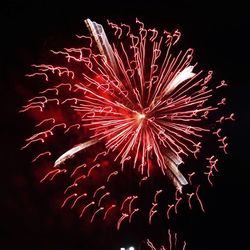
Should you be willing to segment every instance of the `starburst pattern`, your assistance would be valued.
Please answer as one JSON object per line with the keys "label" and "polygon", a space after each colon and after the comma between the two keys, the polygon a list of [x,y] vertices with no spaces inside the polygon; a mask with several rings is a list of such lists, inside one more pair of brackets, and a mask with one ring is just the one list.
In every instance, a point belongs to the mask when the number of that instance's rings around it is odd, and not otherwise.
{"label": "starburst pattern", "polygon": [[[196,197],[201,209],[205,210],[198,193],[201,185],[193,182],[195,171],[184,174],[178,169],[186,157],[191,156],[197,159],[201,150],[204,135],[212,135],[218,144],[218,149],[227,154],[227,136],[222,136],[221,124],[229,120],[234,120],[234,114],[222,117],[218,111],[227,104],[225,97],[213,104],[214,93],[227,85],[223,80],[216,86],[211,83],[213,72],[204,73],[193,60],[193,49],[176,52],[175,47],[182,34],[177,30],[172,33],[165,31],[161,34],[154,28],[149,30],[136,18],[136,28],[123,24],[118,25],[108,21],[108,25],[114,33],[114,41],[110,44],[102,26],[88,19],[84,20],[92,36],[76,35],[87,46],[83,47],[65,48],[60,51],[51,50],[53,54],[65,62],[60,66],[48,64],[31,65],[36,71],[26,75],[29,77],[43,79],[51,85],[47,88],[40,91],[39,95],[29,100],[19,112],[29,112],[39,119],[35,127],[40,130],[27,139],[22,149],[35,145],[40,149],[43,144],[47,148],[32,159],[32,163],[46,162],[46,172],[41,182],[52,181],[60,175],[68,175],[62,207],[68,206],[72,209],[78,207],[80,217],[88,217],[91,224],[98,216],[105,220],[113,213],[118,231],[124,219],[130,222],[140,209],[137,205],[140,197],[135,191],[125,192],[117,198],[112,191],[118,183],[114,180],[122,181],[128,168],[137,173],[135,179],[139,188],[151,179],[157,171],[170,179],[176,188],[174,202],[166,205],[165,215],[168,220],[172,213],[177,213],[177,207],[181,201],[186,200],[189,208],[192,208],[192,197]],[[214,173],[218,171],[218,158],[214,154],[205,156],[208,171],[203,171],[211,185]],[[158,212],[158,196],[165,193],[162,188],[153,192],[148,220],[151,225],[153,216]],[[63,143],[55,146],[50,139],[61,134],[67,139],[67,148],[62,148]],[[183,195],[182,187],[188,184],[195,187],[192,192]],[[209,128],[207,121],[215,117],[213,129]]]}

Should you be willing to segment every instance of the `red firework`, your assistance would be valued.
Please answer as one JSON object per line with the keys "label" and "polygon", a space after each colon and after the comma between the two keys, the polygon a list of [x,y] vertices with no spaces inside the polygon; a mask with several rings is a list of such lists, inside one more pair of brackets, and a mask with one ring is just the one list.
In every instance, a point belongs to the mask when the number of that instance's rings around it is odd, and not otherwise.
{"label": "red firework", "polygon": [[[199,194],[200,185],[193,181],[197,171],[180,172],[179,167],[188,156],[192,155],[197,159],[201,150],[205,134],[212,136],[220,150],[227,154],[227,137],[223,135],[221,125],[229,120],[234,120],[234,113],[223,117],[218,112],[226,103],[225,97],[213,104],[214,94],[227,85],[223,80],[216,87],[211,82],[213,71],[204,74],[202,70],[196,70],[198,64],[193,62],[193,49],[177,52],[174,48],[182,34],[177,30],[173,33],[165,31],[161,34],[155,28],[147,29],[137,18],[135,27],[123,24],[118,25],[107,21],[114,33],[113,43],[109,42],[102,26],[87,19],[85,21],[91,36],[77,35],[78,39],[87,46],[65,48],[61,51],[50,51],[58,58],[65,58],[61,66],[48,64],[31,65],[36,71],[26,76],[43,78],[49,87],[41,90],[38,96],[31,98],[20,112],[30,112],[37,121],[35,134],[26,139],[23,149],[34,145],[40,153],[33,158],[32,163],[44,165],[45,172],[41,182],[58,180],[61,175],[65,185],[63,201],[61,207],[69,207],[78,211],[81,218],[86,218],[91,224],[100,217],[104,222],[112,218],[118,230],[124,221],[131,222],[133,217],[140,212],[139,205],[141,197],[134,187],[140,188],[148,182],[160,175],[168,177],[176,188],[173,202],[165,205],[165,216],[168,220],[172,213],[177,213],[179,203],[185,200],[191,210],[193,198],[196,198],[202,210],[204,210]],[[154,215],[159,212],[159,196],[165,195],[165,187],[155,189],[152,196],[147,196],[150,206],[148,210],[148,223],[151,224]],[[208,171],[199,170],[207,176],[208,181],[212,186],[212,177],[218,170],[218,155],[205,155]],[[122,182],[132,170],[134,176],[129,184]],[[181,188],[186,185],[194,186],[193,191],[183,193]],[[120,195],[118,186],[132,185]],[[207,124],[214,124],[212,130]]]}

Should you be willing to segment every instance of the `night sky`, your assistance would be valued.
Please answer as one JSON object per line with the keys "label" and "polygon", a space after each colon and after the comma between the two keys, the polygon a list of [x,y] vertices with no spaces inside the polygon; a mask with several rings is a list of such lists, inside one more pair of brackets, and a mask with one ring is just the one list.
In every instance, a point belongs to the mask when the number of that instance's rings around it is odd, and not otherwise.
{"label": "night sky", "polygon": [[[249,14],[246,6],[239,1],[228,1],[224,6],[218,2],[202,2],[198,5],[191,1],[178,1],[178,3],[171,3],[156,1],[146,2],[142,1],[100,2],[94,0],[87,4],[70,1],[56,4],[42,3],[22,4],[12,1],[1,3],[0,11],[1,25],[1,80],[1,154],[1,181],[3,194],[1,196],[1,234],[0,249],[50,250],[117,249],[122,246],[139,246],[144,239],[152,237],[164,242],[165,238],[161,238],[164,225],[159,223],[151,227],[145,226],[138,221],[137,225],[126,227],[118,233],[104,228],[92,228],[88,231],[76,215],[67,210],[61,210],[51,205],[53,197],[37,181],[28,155],[20,151],[23,141],[31,132],[32,127],[18,111],[26,100],[27,80],[24,75],[29,72],[30,65],[39,61],[46,61],[46,52],[52,48],[60,48],[61,44],[70,45],[74,35],[81,32],[84,25],[84,19],[89,18],[99,23],[105,23],[107,19],[116,22],[131,23],[137,17],[150,27],[180,29],[185,46],[195,48],[196,57],[204,69],[213,69],[219,79],[225,79],[230,85],[226,93],[229,112],[235,112],[237,120],[226,128],[229,139],[229,154],[224,157],[219,173],[214,179],[214,186],[206,191],[203,196],[206,208],[205,214],[198,209],[190,212],[184,212],[176,222],[176,226],[181,238],[187,241],[187,250],[247,249],[249,245],[249,212],[248,201],[250,188],[248,175],[250,166],[249,153],[250,106],[249,63]],[[31,92],[36,93],[36,87]]]}

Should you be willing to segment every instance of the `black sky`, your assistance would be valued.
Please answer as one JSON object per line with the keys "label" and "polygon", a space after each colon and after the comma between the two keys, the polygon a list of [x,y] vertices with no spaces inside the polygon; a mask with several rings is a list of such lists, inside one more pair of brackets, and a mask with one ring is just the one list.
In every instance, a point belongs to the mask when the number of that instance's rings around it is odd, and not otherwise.
{"label": "black sky", "polygon": [[1,198],[2,217],[1,222],[2,231],[0,249],[49,249],[53,250],[112,249],[118,249],[119,245],[131,242],[137,244],[140,239],[156,232],[157,228],[141,228],[140,233],[137,237],[140,226],[125,230],[120,234],[96,230],[94,233],[83,235],[82,224],[70,212],[50,210],[50,198],[45,195],[35,182],[32,168],[29,164],[30,160],[19,150],[29,129],[30,124],[25,124],[18,112],[24,101],[24,97],[20,95],[20,86],[25,85],[25,75],[29,70],[30,64],[43,59],[46,51],[60,43],[60,39],[64,39],[70,42],[74,34],[79,33],[84,25],[83,20],[88,17],[102,24],[107,19],[119,22],[129,22],[137,17],[149,26],[161,29],[168,27],[173,30],[177,28],[181,31],[187,47],[191,46],[195,48],[198,60],[202,63],[203,68],[214,69],[218,77],[227,80],[230,85],[227,95],[229,101],[228,108],[236,114],[237,120],[228,130],[230,140],[229,155],[225,157],[224,164],[215,180],[215,186],[208,192],[206,197],[207,211],[205,215],[199,212],[191,214],[189,218],[184,219],[185,223],[182,236],[187,240],[188,250],[247,249],[249,241],[248,234],[249,208],[247,204],[249,196],[249,182],[248,177],[250,164],[249,155],[250,104],[249,65],[249,14],[246,6],[239,1],[232,3],[207,2],[203,1],[198,4],[191,1],[180,1],[176,3],[165,1],[136,1],[98,2],[94,0],[87,3],[83,2],[52,3],[46,2],[23,4],[12,1],[1,3],[1,50],[1,106],[2,110],[1,127],[1,151],[2,155],[1,168],[1,180],[3,194]]}

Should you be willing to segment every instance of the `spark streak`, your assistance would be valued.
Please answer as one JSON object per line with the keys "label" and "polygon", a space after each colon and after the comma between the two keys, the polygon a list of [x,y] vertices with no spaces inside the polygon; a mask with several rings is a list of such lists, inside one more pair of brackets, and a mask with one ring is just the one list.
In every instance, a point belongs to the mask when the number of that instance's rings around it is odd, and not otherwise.
{"label": "spark streak", "polygon": [[83,198],[81,197],[86,197],[87,195],[87,193],[83,193],[83,194],[77,197],[73,203],[71,207],[71,209],[75,206],[79,199]]}
{"label": "spark streak", "polygon": [[122,213],[122,215],[118,221],[117,224],[117,230],[119,230],[122,222],[124,221],[122,220],[125,220],[129,215],[125,213]]}
{"label": "spark streak", "polygon": [[94,218],[98,212],[102,211],[103,210],[105,209],[102,207],[99,208],[99,209],[95,211],[91,218],[91,224],[93,222]]}
{"label": "spark streak", "polygon": [[104,221],[107,217],[108,212],[109,213],[111,209],[115,208],[117,206],[114,204],[110,206],[110,208],[109,206],[105,212],[103,219]]}
{"label": "spark streak", "polygon": [[80,151],[91,146],[92,145],[96,144],[99,141],[97,140],[92,140],[88,141],[84,143],[82,143],[78,145],[67,151],[62,155],[55,161],[54,167],[57,167],[62,164],[68,159],[74,157],[75,154]]}

